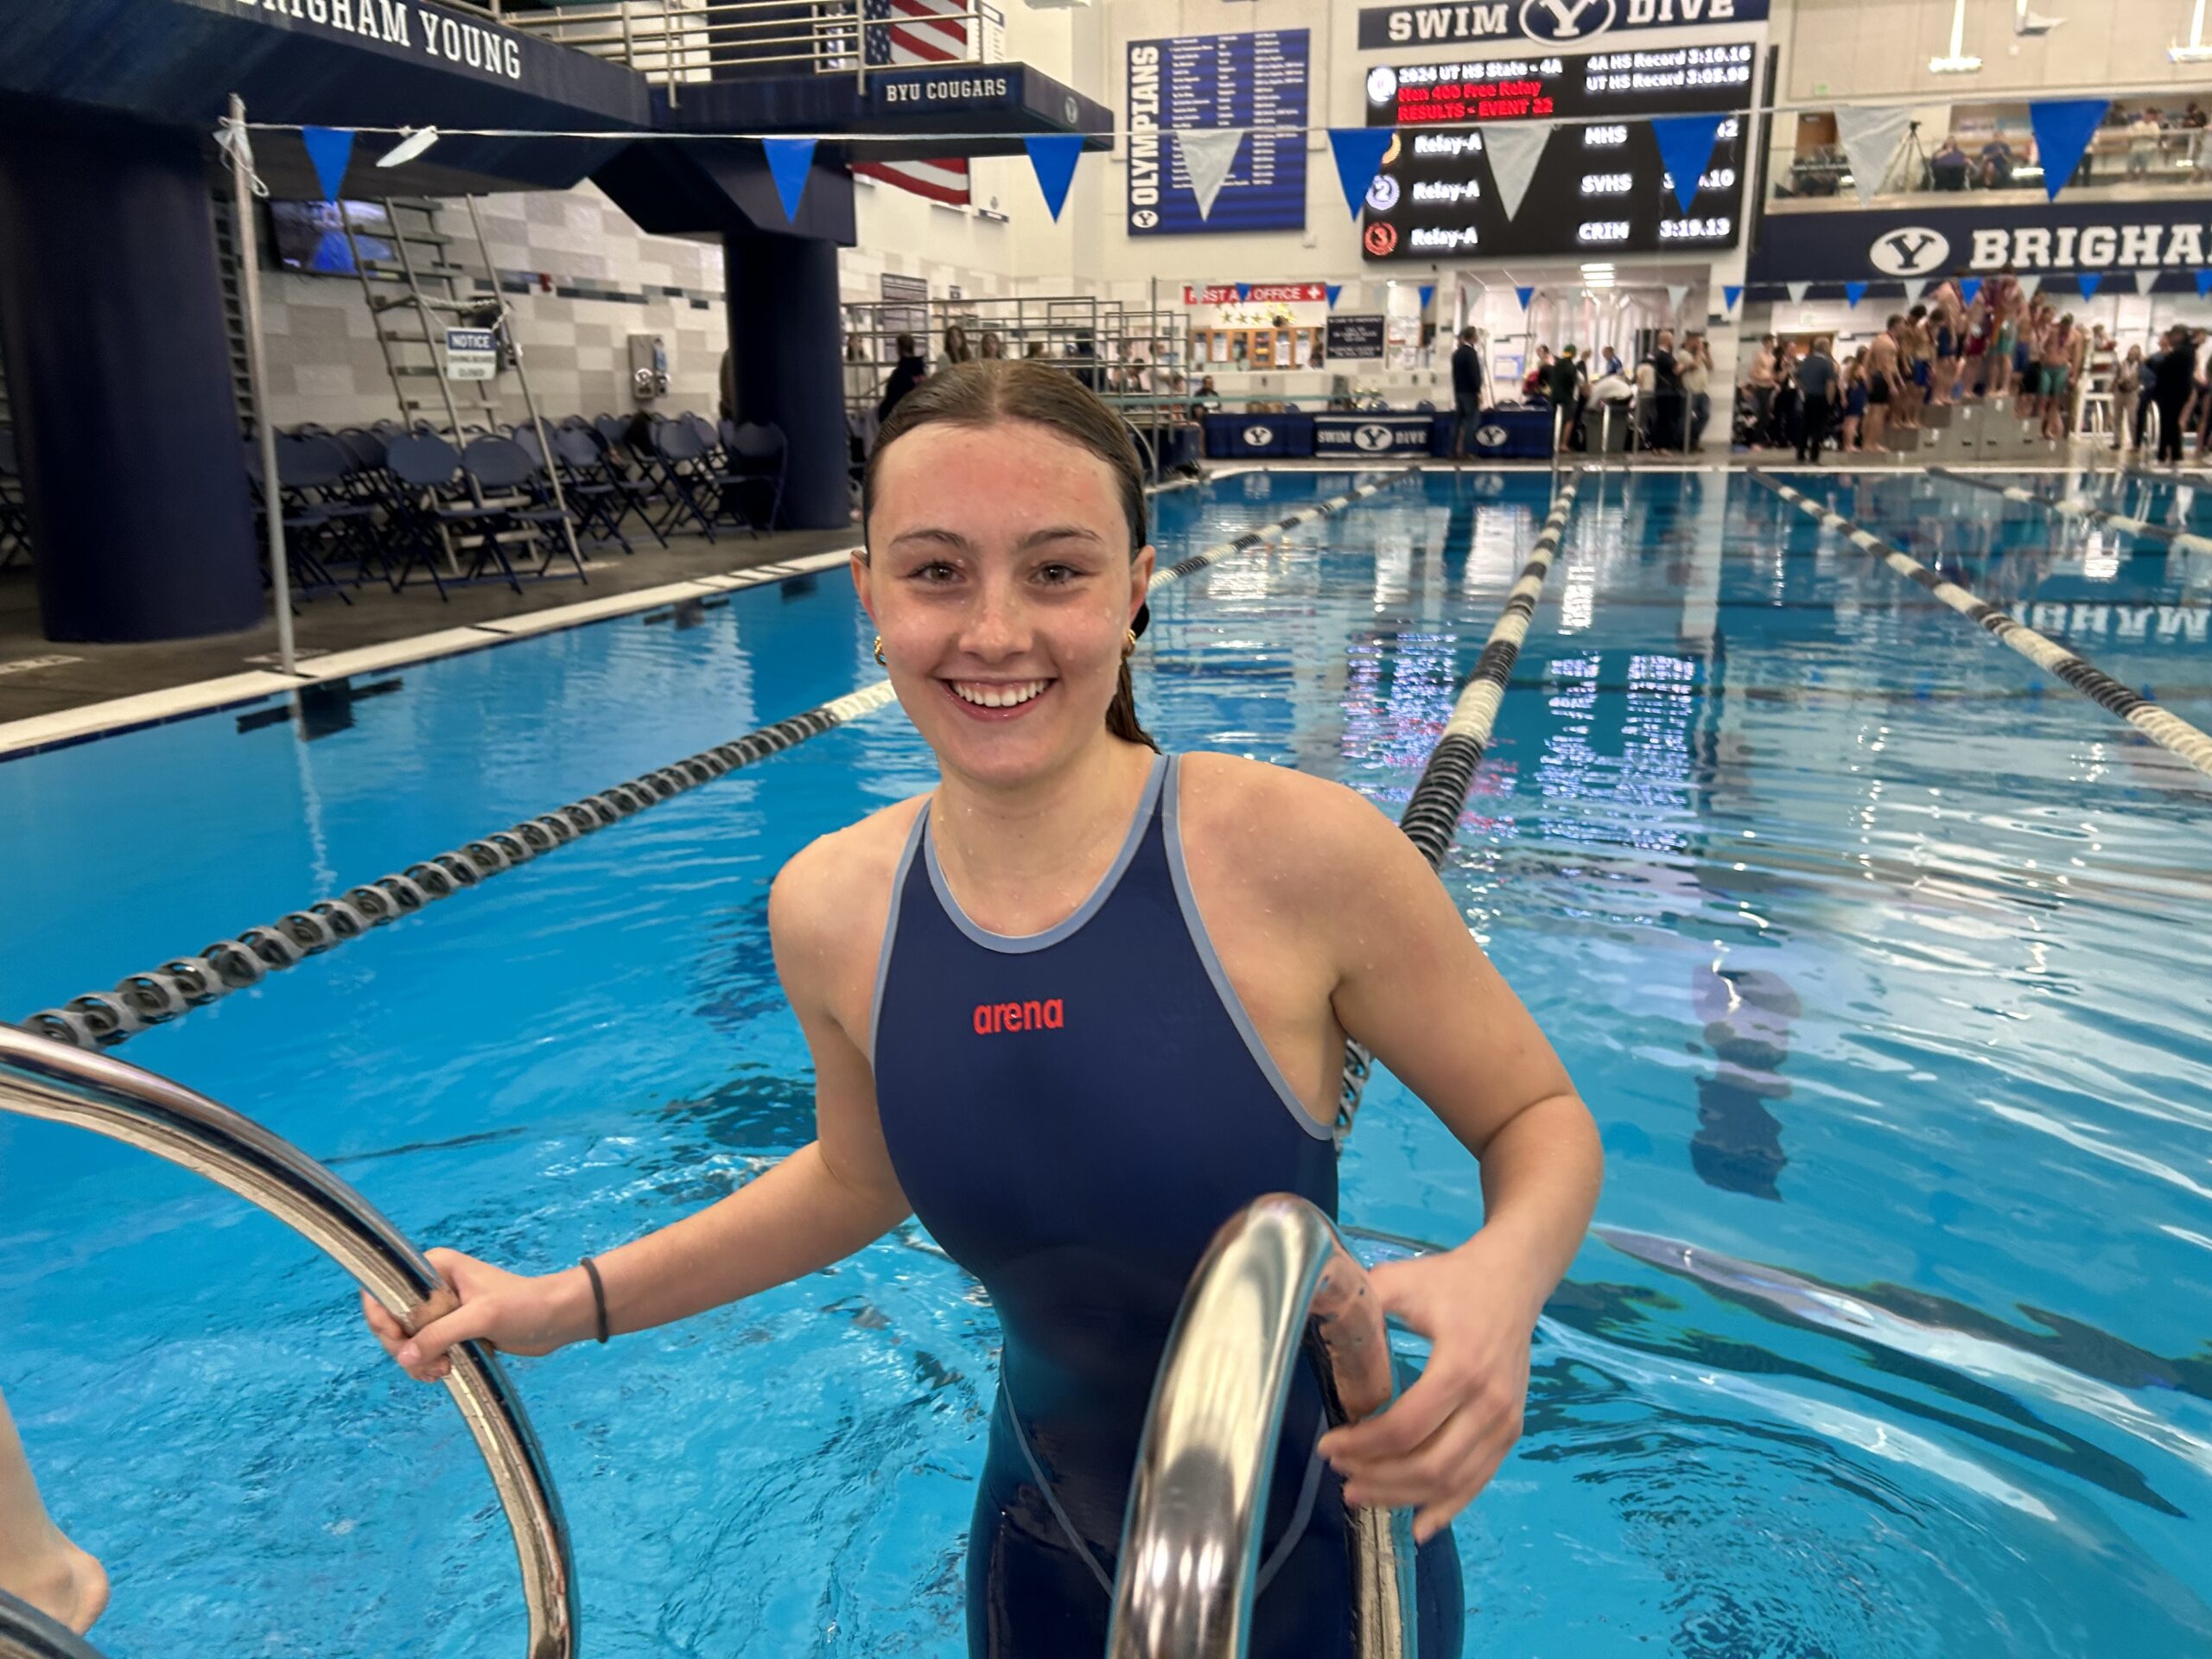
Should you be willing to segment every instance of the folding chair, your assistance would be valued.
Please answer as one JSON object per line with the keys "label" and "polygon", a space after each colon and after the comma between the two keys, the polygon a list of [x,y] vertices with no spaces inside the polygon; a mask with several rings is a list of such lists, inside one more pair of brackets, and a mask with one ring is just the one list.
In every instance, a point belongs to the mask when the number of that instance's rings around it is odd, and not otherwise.
{"label": "folding chair", "polygon": [[618,484],[649,531],[665,546],[667,540],[653,520],[651,507],[666,505],[670,496],[662,464],[650,448],[632,441],[632,423],[617,416],[603,414],[590,421],[588,430],[599,448],[610,477]]}
{"label": "folding chair", "polygon": [[[315,470],[287,455],[287,448],[307,441],[279,435],[276,443],[280,480],[273,490],[264,476],[258,439],[250,438],[242,441],[245,467],[259,514],[265,519],[270,512],[279,513],[284,529],[286,561],[295,605],[326,588],[350,607],[352,600],[322,556],[334,532],[331,517],[284,482],[288,459],[296,477],[303,478]],[[264,582],[273,580],[264,569]]]}
{"label": "folding chair", "polygon": [[475,503],[468,495],[461,475],[461,455],[445,438],[429,432],[393,435],[386,443],[385,467],[400,488],[402,505],[393,527],[405,547],[404,556],[390,580],[395,592],[407,587],[413,565],[419,559],[442,600],[448,599],[446,581],[439,570],[439,559],[448,552],[449,538],[457,531],[478,527],[496,517],[503,509]]}
{"label": "folding chair", "polygon": [[485,492],[521,491],[524,496],[495,505],[499,516],[484,524],[484,537],[467,579],[474,582],[487,561],[496,563],[518,594],[521,590],[514,568],[505,552],[510,537],[524,549],[536,543],[539,556],[532,579],[546,580],[554,558],[566,554],[573,562],[577,580],[588,583],[580,552],[573,549],[564,529],[570,517],[552,502],[541,470],[528,451],[513,439],[489,435],[474,439],[461,451],[461,466]]}
{"label": "folding chair", "polygon": [[715,539],[714,526],[722,510],[720,491],[734,479],[714,467],[696,426],[705,424],[696,418],[664,422],[654,429],[652,441],[662,467],[670,506],[655,529],[663,532],[680,518],[688,516],[711,543]]}
{"label": "folding chair", "polygon": [[614,479],[589,430],[564,427],[550,433],[555,459],[561,467],[564,492],[587,528],[596,525],[604,532],[592,538],[601,544],[611,539],[627,555],[635,551],[621,531],[620,522],[632,499],[624,486],[630,481]]}
{"label": "folding chair", "polygon": [[787,443],[783,429],[772,423],[724,423],[724,449],[729,459],[728,472],[735,480],[728,497],[741,505],[747,487],[767,493],[768,506],[765,518],[745,517],[749,530],[776,529],[786,473]]}

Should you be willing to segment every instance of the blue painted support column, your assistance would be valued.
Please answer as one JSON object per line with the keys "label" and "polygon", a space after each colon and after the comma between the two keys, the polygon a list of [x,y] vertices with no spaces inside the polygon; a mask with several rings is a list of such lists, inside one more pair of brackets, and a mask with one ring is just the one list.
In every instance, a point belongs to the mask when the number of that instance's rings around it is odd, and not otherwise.
{"label": "blue painted support column", "polygon": [[729,334],[737,387],[737,419],[776,424],[790,445],[782,518],[789,528],[832,529],[849,523],[849,451],[842,398],[842,321],[836,245],[817,238],[732,231],[724,235]]}
{"label": "blue painted support column", "polygon": [[18,444],[44,630],[51,640],[122,642],[192,637],[254,627],[265,609],[230,367],[207,174],[197,135],[188,130],[87,123],[55,133],[14,124],[0,127],[0,348]]}

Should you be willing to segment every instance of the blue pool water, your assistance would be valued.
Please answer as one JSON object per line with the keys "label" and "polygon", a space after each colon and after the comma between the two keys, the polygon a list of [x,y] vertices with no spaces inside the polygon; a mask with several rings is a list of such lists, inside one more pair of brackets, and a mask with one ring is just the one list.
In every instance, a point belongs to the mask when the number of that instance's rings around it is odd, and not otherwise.
{"label": "blue pool water", "polygon": [[[1599,1221],[1539,1332],[1525,1440],[1460,1526],[1472,1656],[2164,1656],[2212,1651],[2212,786],[2136,734],[1741,476],[1620,474],[1586,481],[1444,875],[1471,926],[1554,1040],[1603,1128],[1611,1163]],[[725,1193],[810,1136],[807,1065],[765,947],[767,882],[804,841],[930,782],[926,753],[893,709],[810,741],[130,1042],[124,1055],[238,1106],[332,1163],[411,1236],[525,1269],[559,1267]],[[0,1376],[60,1516],[114,1572],[108,1651],[474,1656],[520,1642],[515,1563],[488,1481],[442,1391],[408,1384],[359,1332],[342,1276],[290,1234],[189,1176],[83,1135],[0,1118]],[[634,617],[362,679],[303,724],[236,710],[0,765],[10,906],[0,1014],[15,1018],[872,680],[862,620],[835,574],[659,620]],[[961,1555],[995,1362],[988,1305],[912,1226],[828,1273],[680,1326],[513,1367],[569,1508],[592,1656],[961,1654]],[[1533,540],[1549,490],[1541,476],[1435,474],[1162,592],[1138,672],[1141,709],[1170,747],[1221,747],[1341,779],[1396,812]],[[1940,480],[1833,474],[1805,486],[2200,724],[2212,723],[2212,563]],[[1441,1127],[1384,1076],[1346,1153],[1344,1214],[1374,1254],[1459,1240],[1480,1220],[1476,1169]],[[1167,559],[1346,487],[1344,475],[1254,473],[1158,501]]]}

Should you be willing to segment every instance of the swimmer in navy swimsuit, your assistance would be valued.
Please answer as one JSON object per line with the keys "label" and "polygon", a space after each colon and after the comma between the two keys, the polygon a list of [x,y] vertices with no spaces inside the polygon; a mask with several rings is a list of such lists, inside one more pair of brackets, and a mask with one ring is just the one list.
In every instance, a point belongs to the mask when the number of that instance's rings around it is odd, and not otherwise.
{"label": "swimmer in navy swimsuit", "polygon": [[958,365],[908,393],[880,437],[863,486],[869,549],[854,569],[898,698],[938,761],[938,787],[812,843],[779,874],[769,906],[776,963],[814,1060],[817,1138],[722,1201],[572,1269],[523,1278],[446,1249],[429,1253],[457,1295],[399,1321],[371,1306],[372,1329],[412,1376],[434,1380],[465,1339],[528,1354],[678,1319],[827,1267],[914,1215],[988,1295],[1003,1335],[1002,1363],[967,1541],[968,1646],[975,1659],[1089,1659],[1103,1652],[1134,1464],[1166,1338],[1198,1262],[1217,1230],[1256,1198],[1287,1191],[1337,1214],[1333,1110],[1346,1037],[1365,1043],[1481,1161],[1483,1227],[1464,1243],[1372,1270],[1378,1305],[1430,1343],[1426,1369],[1373,1417],[1331,1428],[1311,1362],[1297,1362],[1276,1442],[1255,1566],[1252,1659],[1351,1659],[1348,1505],[1408,1508],[1418,1544],[1416,1659],[1457,1659],[1465,1602],[1449,1523],[1484,1490],[1519,1435],[1535,1319],[1583,1238],[1602,1174],[1595,1127],[1539,1029],[1475,944],[1451,897],[1397,828],[1349,790],[1282,768],[1214,753],[1162,757],[1137,721],[1128,671],[1150,572],[1141,467],[1122,418],[1065,372],[1038,362]]}
{"label": "swimmer in navy swimsuit", "polygon": [[[1043,932],[1010,938],[983,930],[963,912],[938,863],[925,804],[902,855],[881,959],[872,1050],[884,1136],[903,1189],[936,1240],[989,1291],[1005,1335],[1001,1378],[969,1546],[971,1652],[993,1656],[1103,1654],[1128,1488],[1160,1357],[1193,1269],[1218,1226],[1260,1193],[1291,1191],[1337,1214],[1333,1137],[1290,1090],[1229,984],[1192,902],[1179,835],[1177,761],[1153,762],[1135,817],[1103,882],[1066,920]],[[1319,1378],[1302,1360],[1284,1418],[1262,1548],[1253,1655],[1351,1659],[1343,1485],[1314,1449],[1324,1424]],[[1460,1652],[1459,1561],[1446,1530],[1418,1555],[1422,1655]],[[1138,983],[1148,1014],[1146,1041],[1133,1045],[1120,1011]]]}

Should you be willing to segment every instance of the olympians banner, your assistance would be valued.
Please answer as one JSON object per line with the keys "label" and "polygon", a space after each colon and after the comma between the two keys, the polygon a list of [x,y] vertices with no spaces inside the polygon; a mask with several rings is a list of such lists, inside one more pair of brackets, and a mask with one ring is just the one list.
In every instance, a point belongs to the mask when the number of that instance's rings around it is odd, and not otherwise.
{"label": "olympians banner", "polygon": [[[1362,250],[1370,260],[1577,255],[1726,248],[1738,241],[1745,175],[1741,114],[1751,102],[1756,45],[1742,40],[1701,46],[1376,66],[1365,76],[1368,124],[1397,129],[1366,199]],[[1677,202],[1649,117],[1715,117],[1719,124],[1687,212]],[[1486,134],[1498,141],[1496,158],[1486,150]]]}
{"label": "olympians banner", "polygon": [[[1290,29],[1130,41],[1127,59],[1127,229],[1134,236],[1304,229],[1309,52],[1307,30]],[[1179,144],[1169,133],[1179,129],[1246,129],[1209,210],[1203,210]],[[1274,135],[1251,129],[1286,129]]]}

